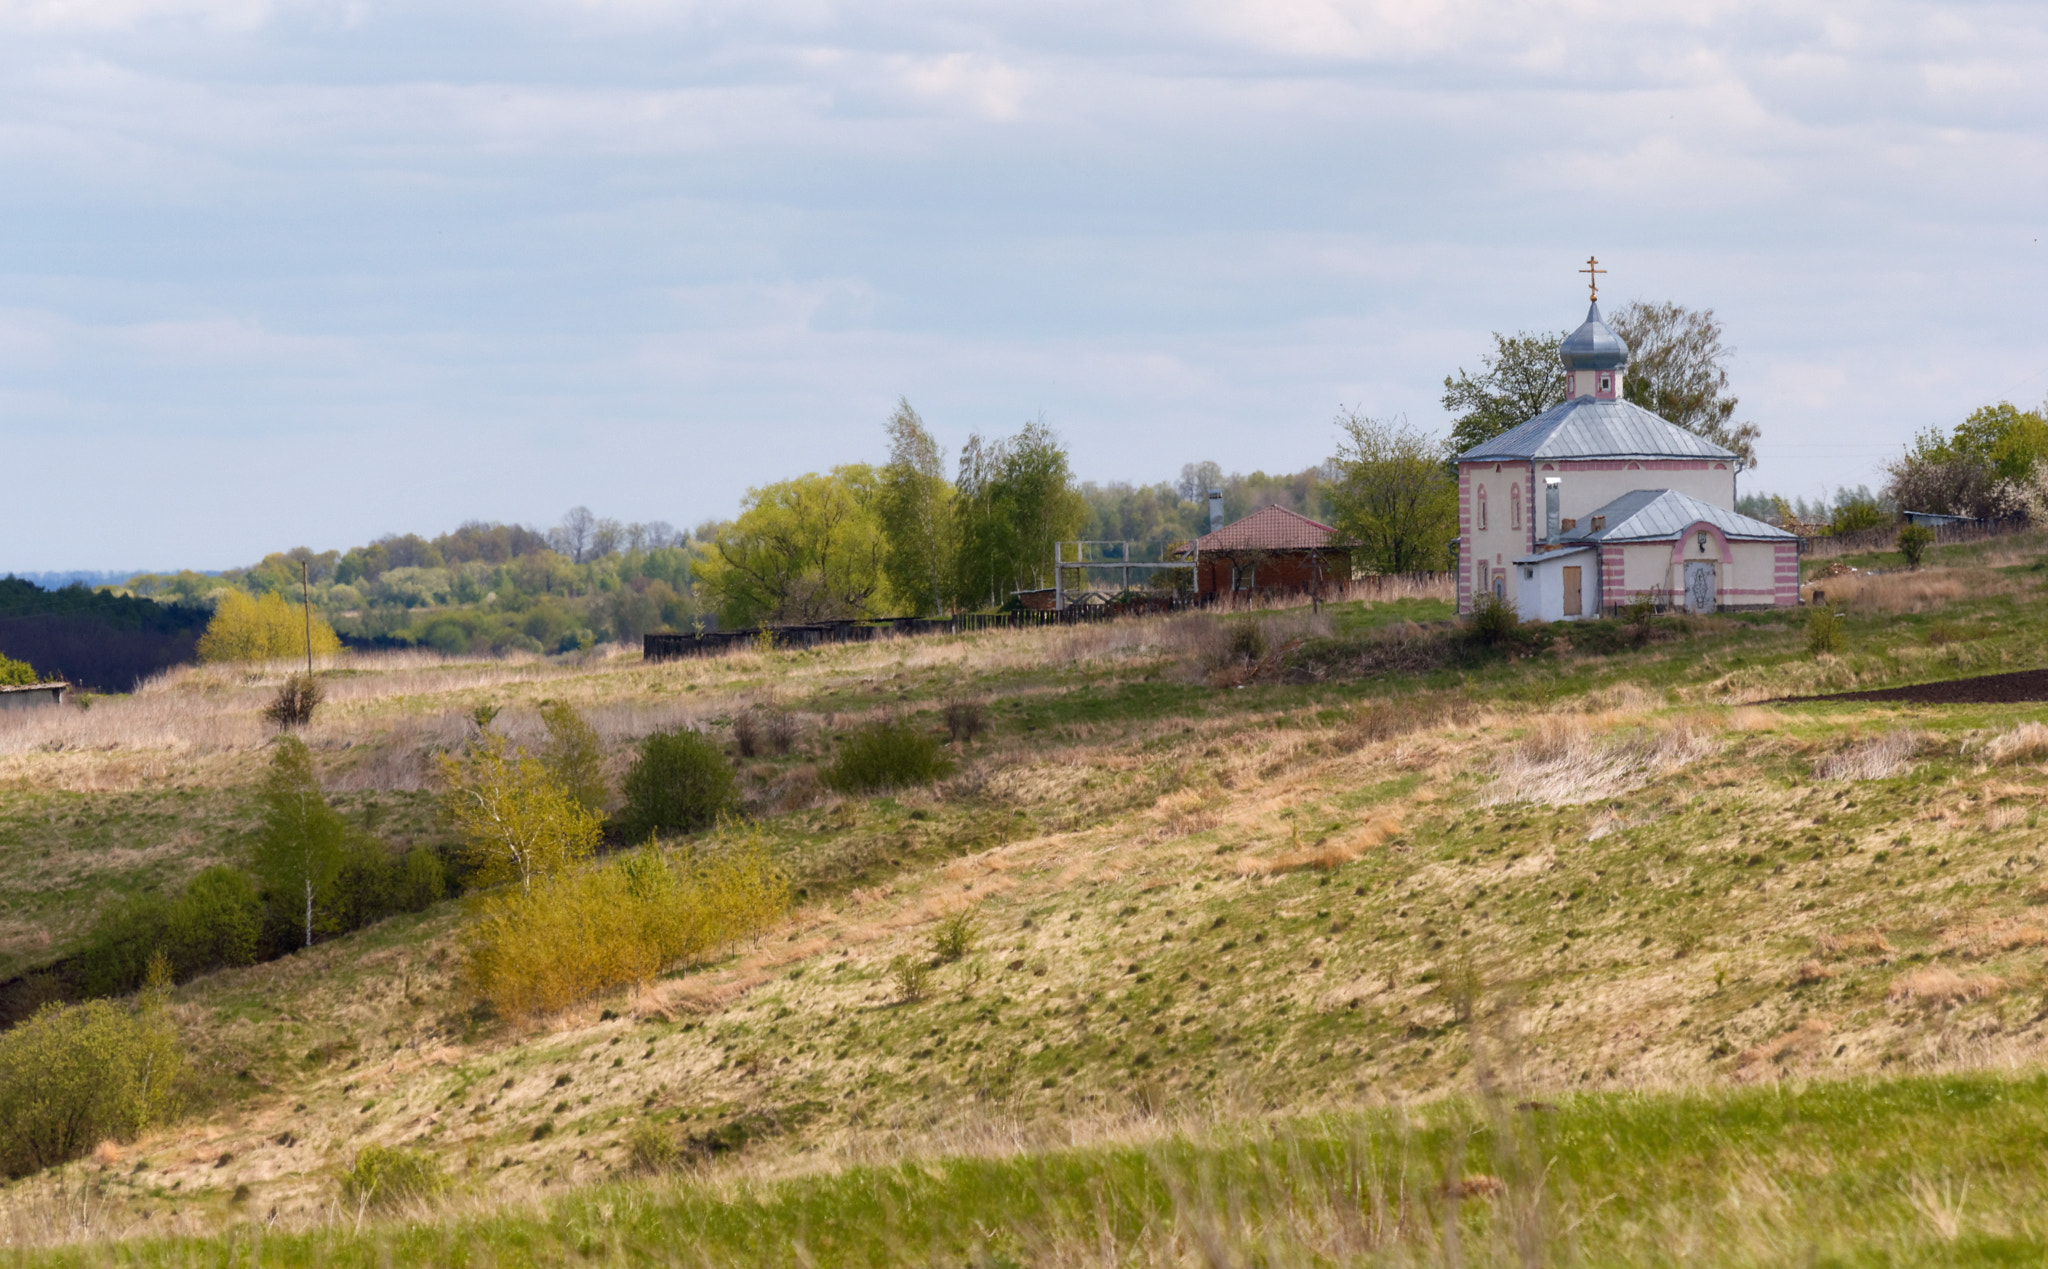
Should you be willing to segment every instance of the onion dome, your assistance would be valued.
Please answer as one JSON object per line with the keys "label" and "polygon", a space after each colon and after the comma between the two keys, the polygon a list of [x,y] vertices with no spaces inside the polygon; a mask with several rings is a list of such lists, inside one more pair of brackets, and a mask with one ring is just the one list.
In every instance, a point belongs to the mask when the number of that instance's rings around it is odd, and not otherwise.
{"label": "onion dome", "polygon": [[1586,321],[1559,345],[1560,360],[1567,371],[1586,370],[1620,370],[1629,363],[1628,346],[1605,324],[1596,301],[1591,304]]}

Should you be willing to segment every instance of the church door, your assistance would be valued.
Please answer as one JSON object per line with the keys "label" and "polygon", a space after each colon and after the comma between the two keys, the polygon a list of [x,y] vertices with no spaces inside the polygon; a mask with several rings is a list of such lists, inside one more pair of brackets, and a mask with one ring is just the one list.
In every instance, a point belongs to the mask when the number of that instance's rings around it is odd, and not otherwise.
{"label": "church door", "polygon": [[1699,615],[1711,614],[1715,610],[1716,590],[1715,567],[1712,562],[1692,560],[1685,563],[1685,581],[1689,612]]}

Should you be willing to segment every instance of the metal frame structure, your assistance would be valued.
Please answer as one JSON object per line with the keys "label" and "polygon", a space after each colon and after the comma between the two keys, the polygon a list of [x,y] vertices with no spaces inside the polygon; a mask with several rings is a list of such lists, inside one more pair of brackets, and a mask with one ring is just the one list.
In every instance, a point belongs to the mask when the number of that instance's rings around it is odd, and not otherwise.
{"label": "metal frame structure", "polygon": [[[1115,540],[1076,540],[1055,541],[1054,576],[1054,611],[1063,611],[1066,606],[1065,569],[1120,569],[1122,576],[1121,592],[1130,592],[1131,570],[1196,569],[1199,562],[1199,547],[1188,560],[1149,562],[1135,562],[1130,559],[1131,542]],[[1112,560],[1099,558],[1092,560],[1087,558],[1089,546],[1100,547],[1116,546],[1121,548],[1121,558]],[[1075,559],[1064,558],[1064,548],[1067,544],[1076,546]]]}

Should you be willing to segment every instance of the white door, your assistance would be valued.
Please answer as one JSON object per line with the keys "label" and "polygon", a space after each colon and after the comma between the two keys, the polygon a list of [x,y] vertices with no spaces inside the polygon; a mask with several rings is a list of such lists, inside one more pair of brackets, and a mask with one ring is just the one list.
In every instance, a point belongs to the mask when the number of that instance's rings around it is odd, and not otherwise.
{"label": "white door", "polygon": [[1685,567],[1685,580],[1689,611],[1695,614],[1711,614],[1715,609],[1716,589],[1714,563],[1707,561],[1687,561]]}

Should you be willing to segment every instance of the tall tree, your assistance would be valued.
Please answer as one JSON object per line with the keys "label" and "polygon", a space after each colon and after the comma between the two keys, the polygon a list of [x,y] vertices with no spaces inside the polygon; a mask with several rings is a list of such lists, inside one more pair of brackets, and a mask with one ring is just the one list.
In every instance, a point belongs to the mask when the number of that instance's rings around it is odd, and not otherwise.
{"label": "tall tree", "polygon": [[891,457],[881,473],[879,510],[886,549],[883,566],[895,600],[910,612],[943,615],[953,601],[959,526],[953,511],[953,489],[945,477],[943,453],[905,397],[887,423]]}
{"label": "tall tree", "polygon": [[487,886],[516,881],[527,892],[535,880],[559,874],[590,858],[602,840],[602,816],[580,804],[543,761],[530,757],[496,733],[485,733],[460,757],[444,754],[437,760],[444,781],[443,808],[464,839],[467,856],[476,869],[479,884]]}
{"label": "tall tree", "polygon": [[1447,447],[1453,455],[1496,437],[1565,400],[1566,384],[1557,351],[1567,332],[1520,332],[1511,336],[1493,332],[1494,349],[1481,357],[1481,370],[1475,374],[1462,368],[1444,380],[1443,408],[1455,417]]}
{"label": "tall tree", "polygon": [[1723,330],[1712,309],[1693,310],[1673,302],[1651,303],[1633,300],[1618,311],[1609,323],[1630,349],[1630,360],[1624,378],[1624,395],[1630,402],[1737,454],[1737,471],[1755,468],[1760,429],[1755,424],[1733,420],[1738,398],[1728,393],[1727,361],[1735,351],[1723,344]]}
{"label": "tall tree", "polygon": [[325,919],[344,860],[349,829],[342,817],[328,805],[320,788],[308,748],[297,736],[287,735],[278,739],[261,791],[263,818],[252,859],[253,870],[262,881],[276,923],[302,932],[304,946],[310,947]]}
{"label": "tall tree", "polygon": [[860,464],[839,467],[824,475],[813,473],[748,491],[738,518],[715,529],[708,553],[696,566],[698,577],[729,625],[810,622],[868,616],[887,585],[882,566],[886,548],[879,509],[879,480],[873,467]]}
{"label": "tall tree", "polygon": [[1055,434],[1039,420],[1025,425],[1015,436],[992,442],[973,434],[963,449],[958,471],[959,571],[961,600],[999,606],[1010,591],[1049,586],[1054,542],[1074,537],[1088,518],[1088,505],[1074,483],[1066,451]]}
{"label": "tall tree", "polygon": [[1337,476],[1325,493],[1334,526],[1354,551],[1354,563],[1376,573],[1405,573],[1446,569],[1452,540],[1457,534],[1457,486],[1442,461],[1442,447],[1404,423],[1376,420],[1351,409],[1339,413],[1336,422],[1342,434],[1334,461]]}

